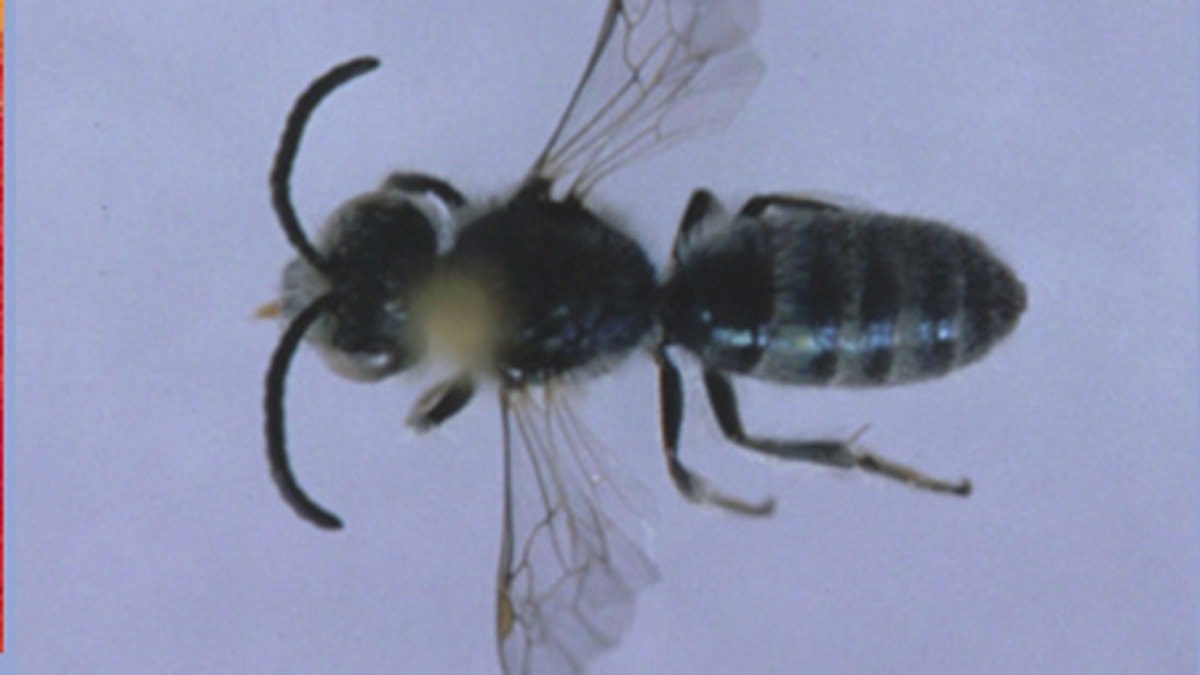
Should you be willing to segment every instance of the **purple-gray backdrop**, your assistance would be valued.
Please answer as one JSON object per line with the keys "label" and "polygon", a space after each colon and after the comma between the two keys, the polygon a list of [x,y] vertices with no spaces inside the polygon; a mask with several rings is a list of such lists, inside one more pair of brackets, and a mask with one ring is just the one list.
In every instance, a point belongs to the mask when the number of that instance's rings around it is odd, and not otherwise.
{"label": "purple-gray backdrop", "polygon": [[[23,673],[248,672],[376,673],[495,672],[491,607],[501,499],[498,410],[488,395],[447,429],[417,440],[401,424],[419,385],[411,380],[364,386],[337,379],[308,351],[296,360],[290,406],[294,456],[306,486],[348,520],[344,534],[326,534],[301,523],[281,504],[267,475],[261,441],[261,377],[278,331],[250,314],[273,295],[289,251],[269,208],[265,177],[286,110],[305,83],[337,61],[366,52],[383,58],[384,68],[335,97],[312,126],[294,180],[299,213],[308,225],[397,167],[441,173],[475,196],[507,189],[544,144],[586,57],[604,3],[508,2],[9,2],[8,417],[11,641]],[[662,582],[644,596],[628,639],[596,672],[795,673],[1189,673],[1197,668],[1196,255],[1196,9],[1194,3],[891,0],[766,2],[757,42],[769,70],[732,128],[621,172],[592,195],[622,215],[660,261],[691,189],[708,185],[734,206],[756,190],[817,190],[853,196],[881,209],[947,219],[980,234],[1016,267],[1030,288],[1030,308],[1015,336],[982,364],[935,383],[887,392],[831,392],[742,386],[753,426],[773,433],[848,434],[870,422],[867,441],[884,454],[947,476],[972,476],[978,492],[966,502],[923,494],[872,479],[749,461],[719,439],[691,371],[687,455],[698,468],[744,494],[771,491],[781,503],[774,519],[752,523],[684,505],[671,488],[658,460],[653,368],[640,358],[588,390],[581,409],[655,499]]]}

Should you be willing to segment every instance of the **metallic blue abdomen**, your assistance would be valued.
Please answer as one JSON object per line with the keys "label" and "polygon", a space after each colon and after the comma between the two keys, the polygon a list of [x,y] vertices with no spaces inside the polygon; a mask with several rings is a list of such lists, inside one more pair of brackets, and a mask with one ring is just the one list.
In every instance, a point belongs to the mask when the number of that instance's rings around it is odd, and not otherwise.
{"label": "metallic blue abdomen", "polygon": [[934,377],[981,358],[997,341],[1011,332],[1026,303],[1024,288],[1009,268],[974,237],[933,221],[831,209],[794,209],[783,219],[742,218],[730,229],[709,236],[688,249],[663,288],[662,310],[667,339],[696,353],[707,367],[788,383],[863,386],[903,383]]}

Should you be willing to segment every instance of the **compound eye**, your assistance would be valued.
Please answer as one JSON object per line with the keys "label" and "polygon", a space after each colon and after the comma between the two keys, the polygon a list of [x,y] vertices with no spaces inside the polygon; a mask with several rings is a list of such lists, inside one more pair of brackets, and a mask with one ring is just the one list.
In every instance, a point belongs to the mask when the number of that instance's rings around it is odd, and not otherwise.
{"label": "compound eye", "polygon": [[348,352],[330,348],[323,348],[321,352],[328,366],[336,373],[348,379],[365,382],[378,381],[404,369],[411,364],[411,359],[396,351],[389,350],[354,352]]}

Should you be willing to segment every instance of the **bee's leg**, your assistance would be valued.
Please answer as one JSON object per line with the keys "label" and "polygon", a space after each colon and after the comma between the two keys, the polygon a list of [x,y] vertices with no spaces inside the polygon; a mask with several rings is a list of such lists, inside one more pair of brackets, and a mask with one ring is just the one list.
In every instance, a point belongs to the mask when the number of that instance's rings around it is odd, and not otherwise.
{"label": "bee's leg", "polygon": [[757,195],[748,200],[739,212],[740,216],[759,217],[772,205],[776,205],[799,209],[822,212],[833,212],[843,210],[841,206],[809,197],[776,194]]}
{"label": "bee's leg", "polygon": [[678,265],[691,239],[698,231],[698,226],[702,223],[715,219],[726,220],[724,208],[713,194],[705,189],[697,189],[693,193],[686,208],[674,241],[672,252],[673,262]]}
{"label": "bee's leg", "polygon": [[407,419],[407,424],[418,431],[427,431],[439,425],[462,410],[471,400],[475,392],[475,380],[470,374],[460,373],[433,386],[421,396],[413,406]]}
{"label": "bee's leg", "polygon": [[935,479],[909,467],[889,461],[869,453],[854,452],[851,441],[829,440],[785,440],[761,438],[748,436],[743,429],[735,391],[729,378],[720,372],[705,370],[704,380],[710,403],[721,429],[728,439],[741,447],[784,459],[805,461],[833,467],[848,469],[856,468],[902,482],[917,488],[967,497],[971,491],[970,481],[966,479],[956,482]]}
{"label": "bee's leg", "polygon": [[426,174],[416,173],[399,172],[388,175],[384,185],[409,193],[431,193],[441,201],[448,208],[453,210],[465,206],[467,202],[466,198],[455,188],[446,181]]}
{"label": "bee's leg", "polygon": [[667,355],[664,347],[659,347],[655,356],[659,371],[661,427],[664,453],[669,474],[680,493],[687,499],[695,503],[712,504],[740,514],[753,515],[768,515],[774,510],[774,500],[769,498],[759,503],[751,503],[727,496],[712,488],[706,480],[686,467],[679,458],[678,443],[683,412],[683,393],[681,377],[677,368]]}

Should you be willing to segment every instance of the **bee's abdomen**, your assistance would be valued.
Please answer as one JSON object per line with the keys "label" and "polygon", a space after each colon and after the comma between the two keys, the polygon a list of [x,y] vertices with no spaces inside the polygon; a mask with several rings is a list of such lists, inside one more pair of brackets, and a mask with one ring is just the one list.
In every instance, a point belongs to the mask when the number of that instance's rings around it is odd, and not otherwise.
{"label": "bee's abdomen", "polygon": [[[669,312],[675,318],[666,322],[669,337],[696,352],[708,366],[781,382],[865,386],[907,382],[934,377],[980,358],[999,340],[1010,333],[1025,306],[1025,290],[1010,269],[974,237],[935,222],[875,214],[832,210],[809,213],[811,217],[778,223],[747,223],[704,245],[684,262],[666,288],[682,306]],[[717,307],[735,301],[710,292],[718,284],[713,275],[752,284],[760,300],[744,297],[737,306]],[[707,326],[698,317],[712,319]]]}

